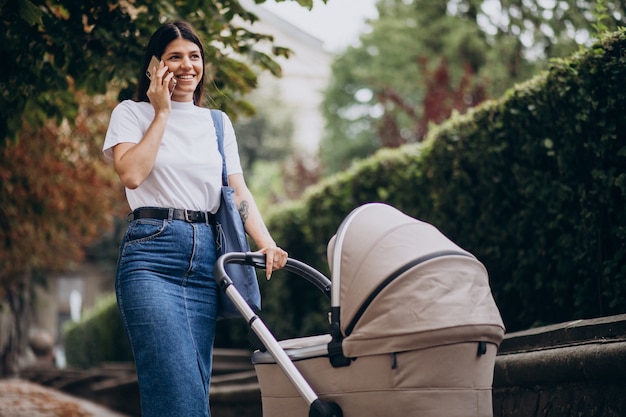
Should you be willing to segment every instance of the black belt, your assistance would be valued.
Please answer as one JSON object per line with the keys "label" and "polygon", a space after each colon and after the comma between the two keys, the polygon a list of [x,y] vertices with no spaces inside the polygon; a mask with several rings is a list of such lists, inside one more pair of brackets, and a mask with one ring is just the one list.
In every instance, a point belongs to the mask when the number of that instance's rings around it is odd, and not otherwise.
{"label": "black belt", "polygon": [[180,209],[156,208],[137,208],[127,216],[127,220],[130,221],[143,218],[149,218],[162,220],[166,219],[170,219],[170,211],[172,212],[171,219],[185,221],[191,223],[207,223],[215,226],[215,215],[209,212],[201,211],[196,211]]}

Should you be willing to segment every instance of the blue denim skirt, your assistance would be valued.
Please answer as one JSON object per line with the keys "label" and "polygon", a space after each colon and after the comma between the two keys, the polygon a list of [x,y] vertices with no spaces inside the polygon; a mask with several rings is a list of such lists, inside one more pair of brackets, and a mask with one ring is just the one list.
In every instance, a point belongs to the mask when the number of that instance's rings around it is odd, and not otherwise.
{"label": "blue denim skirt", "polygon": [[210,417],[208,400],[217,309],[217,285],[213,276],[213,269],[216,258],[214,232],[210,225],[202,223],[189,223],[178,220],[161,220],[142,218],[130,223],[121,246],[116,279],[116,292],[119,311],[133,350],[138,377],[143,417]]}

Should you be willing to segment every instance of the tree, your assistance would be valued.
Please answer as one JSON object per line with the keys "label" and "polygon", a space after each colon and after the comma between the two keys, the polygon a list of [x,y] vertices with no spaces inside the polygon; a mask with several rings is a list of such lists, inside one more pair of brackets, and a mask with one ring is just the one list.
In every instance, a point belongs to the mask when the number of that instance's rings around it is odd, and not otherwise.
{"label": "tree", "polygon": [[[236,0],[155,1],[37,0],[0,0],[0,52],[4,58],[0,73],[0,311],[8,305],[13,323],[0,330],[0,376],[13,372],[17,354],[25,347],[29,295],[39,271],[63,270],[83,257],[85,248],[101,230],[107,230],[120,205],[122,190],[109,165],[105,166],[101,153],[101,146],[111,109],[118,98],[128,98],[137,82],[143,50],[149,35],[165,20],[183,19],[189,21],[203,36],[208,66],[210,97],[212,104],[230,112],[234,116],[239,113],[249,114],[254,110],[242,96],[256,87],[257,72],[265,70],[280,76],[280,68],[275,59],[280,56],[289,57],[290,51],[274,44],[271,55],[260,51],[259,43],[273,43],[271,36],[256,33],[247,28],[257,19]],[[296,0],[303,6],[312,7],[312,0]]]}
{"label": "tree", "polygon": [[[133,1],[119,0],[104,2],[99,0],[63,1],[41,0],[4,0],[0,5],[0,50],[4,63],[0,69],[0,142],[7,137],[15,138],[25,120],[34,130],[51,117],[60,122],[64,119],[73,120],[77,110],[76,102],[68,88],[71,81],[77,90],[84,90],[91,94],[105,92],[113,80],[118,81],[124,97],[128,97],[136,84],[139,71],[138,63],[149,36],[163,20],[183,19],[189,21],[203,35],[207,58],[209,62],[210,86],[218,93],[212,95],[211,102],[232,114],[253,112],[250,106],[241,96],[255,88],[257,80],[254,68],[280,76],[280,65],[273,59],[280,56],[289,57],[289,49],[274,45],[270,56],[256,45],[267,42],[273,43],[272,36],[256,33],[246,28],[258,18],[245,9],[238,0],[157,1],[141,0]],[[313,0],[296,0],[299,4],[311,8]],[[266,0],[254,0],[260,4]]]}
{"label": "tree", "polygon": [[[379,0],[377,4],[379,18],[369,22],[371,30],[360,37],[360,45],[349,48],[334,61],[331,82],[326,92],[323,109],[327,123],[325,136],[320,147],[320,159],[326,174],[344,169],[352,159],[367,156],[380,147],[421,140],[430,121],[436,123],[440,117],[432,118],[432,106],[436,105],[441,116],[466,109],[487,98],[499,96],[515,83],[526,80],[546,66],[550,58],[567,55],[584,43],[590,42],[596,26],[601,23],[610,29],[626,22],[626,6],[619,1],[539,0],[535,1],[515,0],[450,0],[443,2],[424,0]],[[447,91],[443,100],[433,100],[435,91]],[[459,103],[454,96],[468,99]]]}
{"label": "tree", "polygon": [[[464,112],[467,108],[472,107],[485,99],[485,87],[483,83],[472,81],[473,71],[470,64],[465,64],[465,70],[458,86],[451,85],[449,67],[445,59],[441,59],[439,65],[432,70],[428,66],[428,60],[420,59],[419,65],[424,78],[425,87],[422,110],[420,115],[415,108],[405,101],[401,93],[389,87],[379,92],[376,98],[378,103],[382,104],[384,111],[376,133],[381,146],[391,148],[398,147],[406,143],[421,141],[425,136],[430,125],[441,123],[449,117],[452,111]],[[402,132],[396,119],[398,111],[409,118],[413,126],[413,131]]]}
{"label": "tree", "polygon": [[86,245],[108,227],[113,217],[120,214],[122,207],[122,189],[101,154],[101,142],[92,139],[105,133],[108,117],[97,117],[98,107],[110,113],[111,98],[95,105],[83,94],[76,93],[76,101],[80,103],[75,121],[75,128],[71,129],[68,122],[59,125],[50,120],[37,130],[26,128],[20,132],[18,141],[6,143],[0,150],[0,202],[0,270],[0,299],[6,300],[11,314],[16,319],[10,328],[2,328],[3,333],[13,334],[14,343],[7,346],[0,346],[0,371],[10,372],[25,337],[28,324],[29,302],[33,284],[41,283],[42,271],[59,271],[67,269],[71,263],[80,260]]}

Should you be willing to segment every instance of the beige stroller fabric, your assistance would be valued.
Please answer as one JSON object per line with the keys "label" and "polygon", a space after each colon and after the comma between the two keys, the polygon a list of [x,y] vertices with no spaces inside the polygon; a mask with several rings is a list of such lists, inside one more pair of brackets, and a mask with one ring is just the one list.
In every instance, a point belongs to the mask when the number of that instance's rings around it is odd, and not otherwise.
{"label": "beige stroller fabric", "polygon": [[[497,347],[492,344],[487,345],[487,352],[479,357],[476,353],[476,343],[461,343],[393,354],[369,355],[357,358],[349,367],[333,368],[330,364],[327,356],[317,356],[293,362],[321,400],[337,402],[341,407],[345,417],[492,417],[492,381]],[[263,417],[308,417],[309,407],[277,365],[269,363],[254,363],[261,389]],[[297,357],[301,353],[298,349],[307,349],[320,342],[319,337],[311,337],[280,342],[286,348],[297,344],[299,348],[287,349],[288,355]],[[255,352],[253,362],[260,361],[264,355],[267,360],[268,354]],[[392,361],[397,362],[396,366],[392,368]]]}
{"label": "beige stroller fabric", "polygon": [[[390,206],[383,204],[368,204],[357,209],[347,218],[339,232],[329,243],[328,252],[333,284],[340,282],[341,329],[344,336],[343,349],[346,357],[356,357],[366,354],[393,352],[471,340],[479,340],[499,344],[504,334],[504,326],[490,290],[487,271],[475,257],[455,244],[432,225],[410,217]],[[438,254],[445,254],[417,264],[396,277],[371,302],[367,301],[373,289],[382,285],[400,269],[424,258]],[[365,304],[367,308],[352,330],[346,329]]]}
{"label": "beige stroller fabric", "polygon": [[[341,346],[345,356],[352,359],[349,366],[335,368],[329,363],[328,346],[331,338],[328,334],[279,342],[303,376],[322,400],[335,402],[341,406],[344,416],[395,417],[493,417],[491,391],[497,348],[504,335],[504,326],[490,290],[487,271],[473,255],[459,247],[433,226],[408,216],[389,205],[374,203],[356,208],[344,221],[328,246],[328,256],[332,273],[331,306],[340,308],[340,327],[343,338]],[[264,417],[307,417],[309,409],[306,403],[267,353],[255,352],[253,358],[261,389]]]}

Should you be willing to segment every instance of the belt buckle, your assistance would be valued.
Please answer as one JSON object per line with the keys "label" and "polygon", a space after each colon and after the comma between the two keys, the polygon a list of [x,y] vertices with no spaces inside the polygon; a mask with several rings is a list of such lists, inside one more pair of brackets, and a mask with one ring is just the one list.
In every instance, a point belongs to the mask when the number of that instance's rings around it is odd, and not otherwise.
{"label": "belt buckle", "polygon": [[192,222],[189,216],[189,210],[184,210],[184,217],[186,222],[191,223],[192,223]]}

